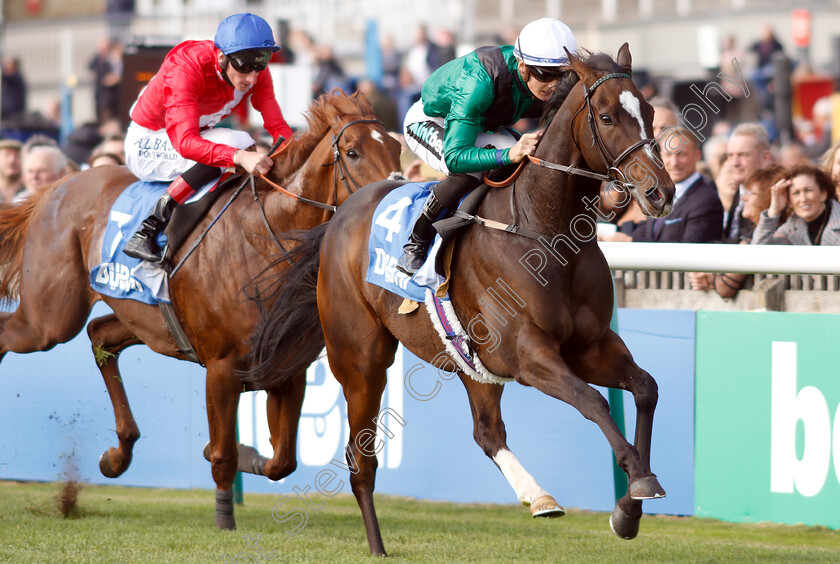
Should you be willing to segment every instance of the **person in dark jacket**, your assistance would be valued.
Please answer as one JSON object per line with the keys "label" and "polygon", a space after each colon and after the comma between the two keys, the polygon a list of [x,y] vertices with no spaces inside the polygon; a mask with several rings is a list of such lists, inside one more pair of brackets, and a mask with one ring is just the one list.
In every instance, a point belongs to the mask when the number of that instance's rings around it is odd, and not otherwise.
{"label": "person in dark jacket", "polygon": [[615,234],[611,240],[631,240],[635,242],[668,242],[697,243],[717,241],[721,238],[723,226],[723,207],[716,190],[712,183],[697,171],[697,164],[702,157],[697,139],[688,128],[671,128],[671,136],[663,143],[662,160],[676,187],[673,211],[667,216],[655,219],[649,218],[637,224],[629,223],[623,225],[621,233]]}

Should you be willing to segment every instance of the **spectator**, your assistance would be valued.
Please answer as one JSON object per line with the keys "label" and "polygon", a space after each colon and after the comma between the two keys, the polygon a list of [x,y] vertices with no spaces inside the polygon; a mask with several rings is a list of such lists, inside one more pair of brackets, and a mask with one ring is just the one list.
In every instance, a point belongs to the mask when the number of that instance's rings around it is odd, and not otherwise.
{"label": "spectator", "polygon": [[106,165],[125,165],[124,160],[118,155],[113,153],[102,151],[95,151],[91,155],[88,161],[89,168]]}
{"label": "spectator", "polygon": [[[761,212],[769,207],[771,198],[770,193],[771,187],[784,177],[785,171],[783,167],[776,165],[770,165],[751,174],[745,182],[745,190],[743,215],[754,224],[758,224]],[[742,287],[748,275],[740,273],[690,273],[689,277],[692,289],[703,290],[714,289],[723,299],[732,299]],[[740,241],[741,244],[749,244],[753,234],[749,235]]]}
{"label": "spectator", "polygon": [[[798,165],[789,171],[788,176],[772,185],[770,205],[767,210],[761,212],[760,219],[753,235],[752,244],[840,245],[840,205],[837,201],[834,184],[828,174],[819,168],[811,165]],[[791,216],[782,223],[782,214],[789,205],[792,211]]]}
{"label": "spectator", "polygon": [[717,183],[718,179],[723,163],[726,159],[728,136],[717,135],[707,139],[702,148],[703,158],[709,170],[709,174],[714,182]]}
{"label": "spectator", "polygon": [[21,151],[21,162],[25,161],[29,152],[36,147],[43,146],[58,147],[57,142],[52,138],[42,134],[33,134],[23,145]]}
{"label": "spectator", "polygon": [[68,158],[79,165],[87,163],[93,151],[102,141],[97,124],[93,122],[88,122],[78,127],[70,133],[65,142],[61,144],[60,148]]}
{"label": "spectator", "polygon": [[24,79],[20,71],[19,59],[8,57],[3,59],[2,66],[2,93],[0,96],[0,110],[3,120],[13,119],[22,117],[25,113],[26,109],[26,101],[27,87]]}
{"label": "spectator", "polygon": [[18,196],[16,200],[49,186],[68,172],[68,159],[57,146],[43,145],[37,145],[28,150],[23,162],[23,174],[24,192]]}
{"label": "spectator", "polygon": [[446,63],[456,58],[455,38],[451,31],[442,27],[437,31],[435,40],[429,48],[428,61],[429,68],[433,71],[438,69]]}
{"label": "spectator", "polygon": [[810,164],[810,160],[807,155],[804,146],[800,143],[796,141],[790,141],[792,142],[783,143],[779,150],[779,164],[786,168],[792,168],[797,165],[802,164]]}
{"label": "spectator", "polygon": [[94,96],[97,120],[100,124],[104,121],[119,116],[120,88],[122,76],[122,52],[120,44],[109,38],[103,38],[100,42],[96,53],[89,64],[89,68],[94,75]]}
{"label": "spectator", "polygon": [[393,131],[400,129],[401,124],[397,122],[396,106],[395,102],[376,86],[374,82],[368,79],[362,79],[357,82],[356,89],[366,96],[372,107],[376,116],[381,120],[386,130]]}
{"label": "spectator", "polygon": [[770,24],[764,26],[760,39],[753,44],[749,50],[757,55],[757,67],[752,76],[753,81],[756,87],[756,93],[762,109],[773,111],[773,102],[770,89],[770,85],[774,75],[774,69],[773,64],[774,56],[778,53],[783,53],[783,47],[776,37]]}
{"label": "spectator", "polygon": [[94,148],[93,153],[109,153],[117,156],[124,164],[125,158],[125,136],[122,134],[110,134],[105,137],[101,143]]}
{"label": "spectator", "polygon": [[770,144],[768,132],[760,123],[744,123],[734,128],[727,145],[727,161],[729,162],[732,179],[739,184],[739,191],[734,194],[732,203],[728,206],[728,212],[725,220],[723,238],[727,240],[741,240],[742,232],[751,232],[754,226],[742,217],[743,203],[742,194],[743,184],[747,177],[757,170],[771,164]]}
{"label": "spectator", "polygon": [[736,179],[731,169],[731,164],[726,160],[724,154],[724,160],[718,173],[716,184],[718,195],[724,210],[723,228],[726,229],[726,221],[730,211],[733,202],[740,201],[736,196],[739,192],[740,184]]}
{"label": "spectator", "polygon": [[687,128],[676,127],[673,132],[686,142],[678,146],[664,147],[662,151],[662,160],[676,187],[673,210],[668,216],[656,219],[648,218],[642,223],[634,224],[630,223],[622,225],[621,232],[611,236],[605,236],[602,240],[645,242],[710,242],[720,239],[722,228],[723,209],[715,188],[697,170],[697,165],[701,158],[699,142]]}
{"label": "spectator", "polygon": [[12,201],[17,194],[23,190],[21,158],[21,151],[22,145],[19,141],[11,139],[2,139],[0,142],[0,203],[8,203]]}
{"label": "spectator", "polygon": [[840,149],[840,140],[834,144],[825,152],[821,158],[820,163],[821,168],[830,176],[835,184],[836,190],[840,193]]}
{"label": "spectator", "polygon": [[329,92],[337,88],[349,94],[350,90],[349,81],[345,75],[343,69],[334,56],[332,49],[329,45],[321,45],[316,51],[315,74],[312,87],[313,98]]}
{"label": "spectator", "polygon": [[381,47],[382,67],[382,87],[389,96],[396,101],[397,93],[399,86],[399,75],[402,62],[402,55],[395,47],[393,36],[388,35],[383,38]]}

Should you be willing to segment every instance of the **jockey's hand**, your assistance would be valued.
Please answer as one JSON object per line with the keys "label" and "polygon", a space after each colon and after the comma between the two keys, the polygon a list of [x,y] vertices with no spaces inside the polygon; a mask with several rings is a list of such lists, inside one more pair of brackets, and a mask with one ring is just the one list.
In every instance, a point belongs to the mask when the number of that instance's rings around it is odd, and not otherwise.
{"label": "jockey's hand", "polygon": [[250,174],[256,175],[268,173],[271,169],[274,163],[271,158],[269,158],[267,154],[258,152],[251,151],[237,150],[234,154],[234,163],[242,167]]}
{"label": "jockey's hand", "polygon": [[524,133],[517,143],[509,150],[509,157],[512,163],[519,163],[528,155],[533,154],[539,140],[542,136],[544,131],[540,131],[535,133]]}

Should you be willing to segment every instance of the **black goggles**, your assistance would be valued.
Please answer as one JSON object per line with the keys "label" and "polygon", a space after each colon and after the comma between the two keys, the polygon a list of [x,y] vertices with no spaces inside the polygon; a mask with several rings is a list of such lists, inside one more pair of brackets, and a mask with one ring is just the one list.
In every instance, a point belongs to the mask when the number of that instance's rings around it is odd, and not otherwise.
{"label": "black goggles", "polygon": [[261,72],[266,69],[271,57],[271,51],[267,50],[262,50],[254,54],[250,54],[246,55],[237,53],[228,56],[231,65],[238,73],[247,74],[253,72]]}
{"label": "black goggles", "polygon": [[537,80],[541,82],[550,82],[561,79],[567,74],[568,69],[561,67],[551,67],[527,66],[532,76]]}

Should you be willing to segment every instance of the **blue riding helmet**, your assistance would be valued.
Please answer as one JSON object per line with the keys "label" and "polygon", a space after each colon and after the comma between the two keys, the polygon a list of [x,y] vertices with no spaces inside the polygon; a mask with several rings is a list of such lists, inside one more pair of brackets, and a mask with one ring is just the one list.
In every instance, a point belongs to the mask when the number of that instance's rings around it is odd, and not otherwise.
{"label": "blue riding helmet", "polygon": [[259,49],[267,49],[273,51],[277,51],[281,48],[275,44],[271,28],[267,22],[260,17],[250,13],[242,13],[227,17],[219,25],[213,42],[226,56],[244,50]]}

